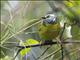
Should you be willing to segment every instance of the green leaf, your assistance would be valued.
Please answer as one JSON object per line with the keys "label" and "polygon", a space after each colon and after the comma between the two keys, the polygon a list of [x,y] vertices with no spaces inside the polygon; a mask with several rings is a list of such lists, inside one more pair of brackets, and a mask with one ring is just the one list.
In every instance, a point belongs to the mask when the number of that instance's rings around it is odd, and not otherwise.
{"label": "green leaf", "polygon": [[[25,41],[27,42],[24,42],[20,45],[25,46],[31,45],[38,44],[40,43],[36,40],[32,39],[28,39],[28,40]],[[23,56],[29,52],[31,48],[26,48],[20,51],[21,56]]]}
{"label": "green leaf", "polygon": [[26,43],[29,45],[39,44],[40,43],[36,40],[32,39],[28,39],[27,41],[26,39]]}
{"label": "green leaf", "polygon": [[22,50],[21,49],[20,53],[22,57],[30,51],[30,48],[26,48]]}

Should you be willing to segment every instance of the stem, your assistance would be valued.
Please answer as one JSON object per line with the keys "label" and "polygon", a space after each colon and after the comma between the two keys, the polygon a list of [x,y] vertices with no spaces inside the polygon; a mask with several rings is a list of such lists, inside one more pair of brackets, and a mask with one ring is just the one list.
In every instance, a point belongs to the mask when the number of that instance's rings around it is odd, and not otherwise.
{"label": "stem", "polygon": [[[45,46],[49,45],[58,44],[56,40],[55,42],[44,43],[32,45],[24,46],[16,46],[16,47],[24,49],[25,48],[37,47],[41,46]],[[80,44],[80,42],[78,41],[71,41],[73,42],[69,41],[65,41],[61,42],[64,44],[68,44],[73,43]],[[59,44],[61,44],[60,42]]]}
{"label": "stem", "polygon": [[63,38],[62,40],[63,34],[65,29],[66,23],[64,23],[64,26],[60,36],[61,45],[59,46],[61,46],[61,50],[62,60],[64,60],[64,50],[62,49],[64,49],[63,45],[62,41],[63,43]]}
{"label": "stem", "polygon": [[35,60],[39,60],[41,57],[42,56],[46,53],[44,52],[47,52],[47,49],[48,51],[51,46],[46,47],[48,48]]}

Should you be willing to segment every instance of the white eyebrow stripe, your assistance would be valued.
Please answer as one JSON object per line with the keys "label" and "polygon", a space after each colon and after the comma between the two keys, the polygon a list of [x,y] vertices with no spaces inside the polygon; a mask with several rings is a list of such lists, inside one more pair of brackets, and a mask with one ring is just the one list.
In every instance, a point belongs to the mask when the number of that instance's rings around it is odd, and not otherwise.
{"label": "white eyebrow stripe", "polygon": [[55,15],[53,14],[51,14],[49,15],[55,17]]}

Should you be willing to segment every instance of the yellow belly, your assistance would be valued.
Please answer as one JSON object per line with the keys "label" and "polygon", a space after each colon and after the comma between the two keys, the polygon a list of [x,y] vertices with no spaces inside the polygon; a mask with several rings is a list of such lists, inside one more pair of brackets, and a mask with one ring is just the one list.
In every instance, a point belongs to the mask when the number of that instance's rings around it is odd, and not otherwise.
{"label": "yellow belly", "polygon": [[42,39],[47,40],[51,40],[55,38],[59,35],[60,29],[60,24],[53,24],[55,25],[51,24],[46,26],[42,25],[40,26],[39,29],[39,35]]}

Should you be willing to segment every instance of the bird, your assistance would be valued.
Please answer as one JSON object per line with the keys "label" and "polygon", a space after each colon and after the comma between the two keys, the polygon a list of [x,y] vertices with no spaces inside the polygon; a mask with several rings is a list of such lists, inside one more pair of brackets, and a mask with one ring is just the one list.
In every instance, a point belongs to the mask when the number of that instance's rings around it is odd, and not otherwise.
{"label": "bird", "polygon": [[48,14],[43,17],[42,18],[41,22],[38,26],[38,33],[43,42],[52,42],[52,40],[56,38],[56,36],[57,38],[59,34],[61,29],[60,22],[59,24],[58,19],[56,15],[54,14]]}

